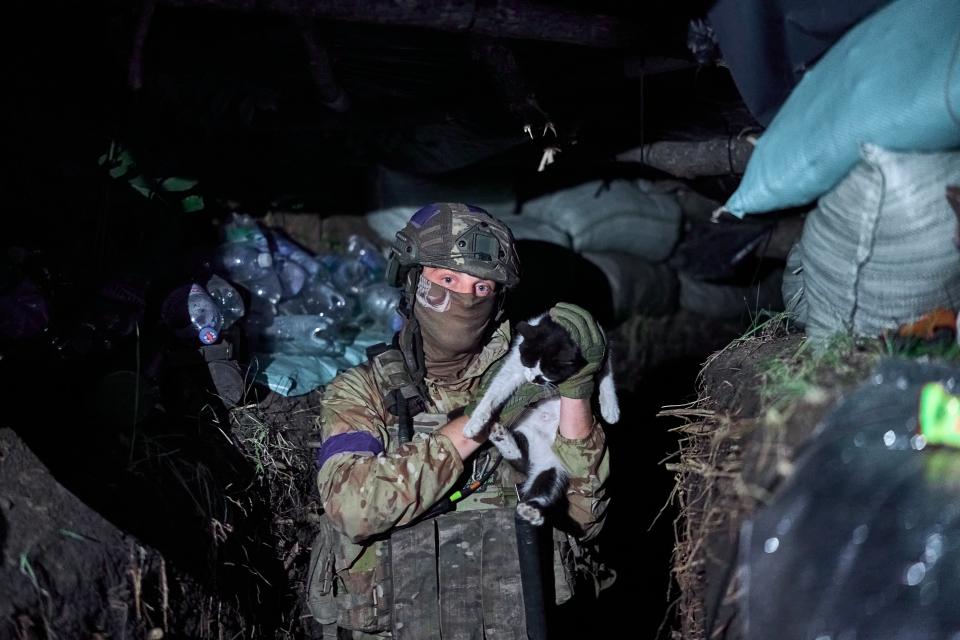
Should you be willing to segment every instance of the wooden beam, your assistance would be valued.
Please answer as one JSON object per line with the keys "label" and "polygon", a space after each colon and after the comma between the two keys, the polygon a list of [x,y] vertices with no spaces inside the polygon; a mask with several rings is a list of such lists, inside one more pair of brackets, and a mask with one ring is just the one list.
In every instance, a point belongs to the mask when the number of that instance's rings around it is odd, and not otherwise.
{"label": "wooden beam", "polygon": [[658,141],[635,148],[616,156],[617,161],[630,162],[639,162],[681,178],[692,178],[718,175],[743,173],[753,149],[753,143],[747,138],[730,137],[699,141]]}
{"label": "wooden beam", "polygon": [[557,42],[601,48],[618,48],[636,44],[641,37],[638,26],[616,17],[523,0],[491,0],[487,3],[463,0],[306,0],[157,0],[164,5],[185,8],[208,8],[248,12],[259,11],[329,20],[427,28],[451,32],[485,35],[507,38]]}

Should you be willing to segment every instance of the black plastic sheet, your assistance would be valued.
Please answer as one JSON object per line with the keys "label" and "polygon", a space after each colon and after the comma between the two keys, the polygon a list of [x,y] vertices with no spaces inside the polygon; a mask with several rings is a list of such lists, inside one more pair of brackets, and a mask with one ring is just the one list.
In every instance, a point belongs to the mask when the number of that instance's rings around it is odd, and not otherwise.
{"label": "black plastic sheet", "polygon": [[817,434],[798,461],[794,474],[772,502],[741,527],[739,573],[744,636],[749,639],[873,640],[892,639],[960,639],[960,450],[928,446],[916,434],[919,392],[925,382],[940,381],[955,394],[960,386],[960,369],[908,361],[889,360],[879,366],[868,383],[843,401],[818,427]]}
{"label": "black plastic sheet", "polygon": [[793,88],[812,65],[851,27],[891,0],[847,0],[841,3],[834,0],[718,0],[707,15],[719,40],[724,59],[750,112],[762,125],[768,125]]}

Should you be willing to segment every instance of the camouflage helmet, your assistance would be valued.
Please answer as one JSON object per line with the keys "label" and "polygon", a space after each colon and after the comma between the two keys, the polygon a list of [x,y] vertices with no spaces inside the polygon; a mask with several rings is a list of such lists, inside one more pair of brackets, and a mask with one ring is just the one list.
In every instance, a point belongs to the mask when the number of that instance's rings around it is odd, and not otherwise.
{"label": "camouflage helmet", "polygon": [[451,269],[496,282],[510,288],[519,282],[519,262],[512,233],[506,225],[479,207],[457,203],[434,203],[419,209],[411,218],[405,227],[397,233],[391,252],[387,275],[388,282],[401,287],[408,271],[414,266],[428,266]]}

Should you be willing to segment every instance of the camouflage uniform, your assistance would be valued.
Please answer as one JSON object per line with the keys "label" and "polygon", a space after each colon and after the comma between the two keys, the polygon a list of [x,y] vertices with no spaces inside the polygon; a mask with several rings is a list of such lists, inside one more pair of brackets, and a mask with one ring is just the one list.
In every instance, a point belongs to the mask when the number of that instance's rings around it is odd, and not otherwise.
{"label": "camouflage uniform", "polygon": [[[368,362],[340,374],[325,391],[322,412],[322,439],[349,434],[353,449],[329,456],[318,474],[319,493],[328,518],[333,578],[337,607],[328,611],[328,621],[335,615],[340,626],[384,637],[394,634],[419,640],[438,638],[441,625],[446,638],[525,637],[513,527],[513,508],[516,504],[515,473],[506,463],[499,467],[495,481],[457,505],[457,511],[385,536],[395,527],[410,523],[462,482],[465,467],[450,439],[431,431],[447,422],[445,415],[465,406],[476,395],[483,375],[509,350],[509,327],[503,323],[457,382],[444,384],[426,377],[429,400],[428,415],[438,415],[431,424],[417,423],[417,437],[402,446],[397,446],[395,419],[386,409],[376,373]],[[597,424],[587,438],[575,442],[558,435],[554,450],[570,471],[568,512],[580,541],[594,538],[602,526],[608,502],[605,486],[610,467],[603,430]],[[407,610],[424,586],[410,580],[391,547],[399,535],[409,540],[422,538],[419,552],[408,553],[410,562],[437,563],[429,554],[442,556],[439,569],[446,567],[468,572],[463,565],[480,562],[476,584],[445,593],[427,593],[428,598],[462,598],[465,604],[456,616],[440,611],[433,620],[408,615]],[[571,539],[555,530],[555,574],[558,601],[569,597],[574,580],[569,560]],[[509,538],[488,561],[476,560],[470,544],[482,545],[497,535]],[[450,585],[439,580],[441,592]],[[445,560],[451,549],[461,549]],[[405,623],[410,633],[399,631]],[[472,535],[476,540],[459,540]]]}
{"label": "camouflage uniform", "polygon": [[[338,376],[325,391],[322,412],[322,447],[318,454],[318,488],[325,511],[313,549],[308,584],[308,605],[329,638],[335,637],[337,624],[357,637],[393,637],[399,640],[475,640],[486,638],[526,638],[514,516],[517,499],[515,472],[505,463],[479,491],[457,503],[456,511],[418,522],[431,507],[468,481],[486,477],[493,449],[480,450],[464,465],[452,441],[435,430],[448,422],[448,415],[470,404],[510,347],[508,325],[499,326],[475,353],[491,318],[499,316],[505,291],[519,281],[519,263],[510,229],[481,209],[458,203],[438,203],[421,208],[395,237],[386,280],[405,291],[399,309],[406,320],[396,338],[398,347]],[[554,449],[571,474],[568,495],[571,529],[580,540],[594,538],[602,525],[607,505],[608,459],[603,431],[597,425],[586,439],[573,442],[558,435]],[[431,284],[422,279],[423,266],[447,268],[499,283],[492,304],[455,292],[452,309],[430,298]],[[580,548],[574,536],[554,530],[556,596],[561,600],[569,597],[573,584],[572,549]],[[555,391],[524,384],[502,410],[500,420],[505,426],[529,404]],[[425,405],[414,421],[415,436],[401,445],[394,413],[416,414]]]}

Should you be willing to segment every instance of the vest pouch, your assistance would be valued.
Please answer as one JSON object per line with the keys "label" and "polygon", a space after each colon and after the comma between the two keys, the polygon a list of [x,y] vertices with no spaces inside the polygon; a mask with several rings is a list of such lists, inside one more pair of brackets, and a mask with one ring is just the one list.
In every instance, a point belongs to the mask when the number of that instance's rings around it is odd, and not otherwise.
{"label": "vest pouch", "polygon": [[308,575],[308,606],[313,617],[322,624],[336,624],[343,628],[370,633],[382,632],[389,628],[392,595],[388,561],[389,546],[380,541],[365,545],[356,544],[336,530],[328,518],[323,514],[311,557],[311,566]]}
{"label": "vest pouch", "polygon": [[312,543],[310,560],[307,576],[307,587],[306,602],[308,609],[313,617],[319,624],[324,626],[337,624],[338,613],[336,604],[334,600],[334,548],[335,540],[330,536],[335,533],[325,515],[321,519],[321,526]]}

